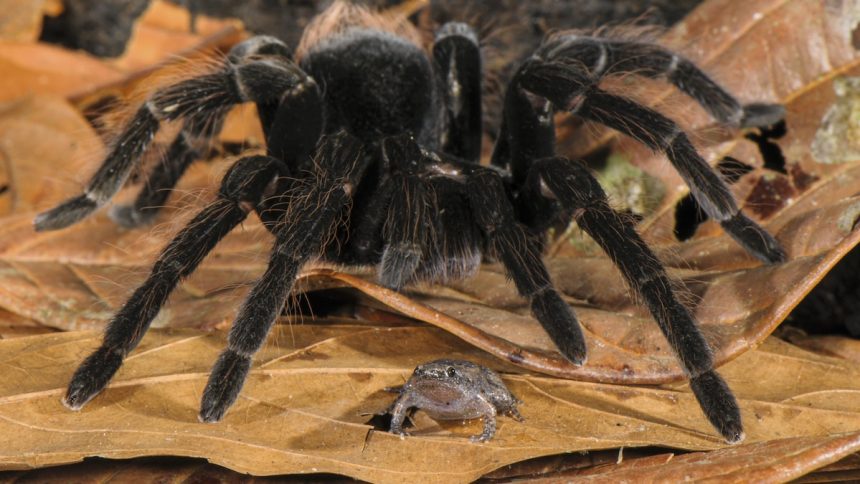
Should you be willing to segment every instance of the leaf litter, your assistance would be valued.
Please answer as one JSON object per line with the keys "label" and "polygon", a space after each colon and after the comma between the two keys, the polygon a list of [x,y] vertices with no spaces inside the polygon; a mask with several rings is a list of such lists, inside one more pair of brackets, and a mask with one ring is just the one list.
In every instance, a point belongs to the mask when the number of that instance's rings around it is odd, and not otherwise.
{"label": "leaf litter", "polygon": [[[222,341],[215,335],[155,331],[132,356],[96,411],[72,414],[59,407],[59,395],[71,370],[97,341],[89,332],[24,338],[39,363],[11,363],[19,376],[0,398],[23,419],[5,420],[10,429],[34,431],[13,444],[36,449],[46,429],[71,429],[69,435],[81,437],[104,431],[104,440],[69,441],[23,462],[7,451],[6,468],[74,462],[88,455],[130,456],[169,454],[203,457],[236,470],[266,474],[307,471],[310,457],[317,472],[333,472],[372,480],[406,475],[405,462],[438,469],[440,462],[470,462],[468,469],[455,468],[451,479],[473,479],[505,463],[574,450],[654,445],[693,450],[721,448],[684,385],[660,388],[606,386],[606,382],[660,384],[681,378],[680,370],[649,315],[632,300],[608,260],[585,246],[560,241],[548,263],[554,278],[580,316],[589,338],[590,364],[578,369],[561,360],[498,267],[487,265],[476,278],[447,287],[420,287],[401,295],[382,289],[365,278],[318,268],[307,271],[300,285],[307,288],[350,287],[400,314],[437,325],[460,339],[426,328],[377,328],[363,337],[357,328],[329,338],[353,342],[336,352],[301,349],[302,338],[313,341],[330,328],[317,323],[281,328],[269,340],[293,349],[283,359],[262,354],[247,393],[221,427],[196,424],[197,399]],[[798,21],[812,14],[796,2],[770,1],[741,5],[723,0],[710,0],[666,36],[667,45],[684,45],[684,52],[746,100],[781,100],[788,107],[787,135],[774,141],[786,159],[787,174],[774,172],[753,142],[737,134],[725,134],[694,115],[688,119],[710,161],[731,157],[755,167],[734,186],[737,196],[785,245],[792,260],[777,267],[759,267],[711,222],[702,223],[689,243],[673,241],[674,207],[687,191],[664,160],[628,142],[618,143],[625,155],[668,187],[658,209],[641,223],[643,234],[688,289],[690,301],[721,362],[738,359],[720,369],[742,400],[748,432],[750,455],[797,452],[796,476],[856,450],[856,437],[826,435],[859,430],[851,404],[853,365],[827,362],[766,338],[791,309],[856,242],[858,168],[854,162],[824,166],[809,151],[823,119],[837,100],[833,80],[860,73],[856,49],[851,48],[850,1],[814,5],[822,24]],[[194,168],[154,230],[126,231],[116,228],[103,214],[59,234],[32,234],[32,212],[77,189],[79,171],[68,163],[91,163],[100,147],[86,121],[65,101],[41,95],[0,108],[1,179],[10,188],[0,193],[4,229],[0,235],[0,303],[4,322],[22,316],[22,328],[40,324],[67,330],[100,328],[144,275],[159,248],[211,191],[229,162],[220,159]],[[523,392],[543,411],[519,428],[508,421],[486,455],[453,443],[461,429],[429,422],[428,438],[394,441],[384,434],[372,438],[374,468],[350,446],[335,449],[336,436],[352,439],[368,429],[353,413],[382,402],[377,389],[399,383],[421,359],[463,353],[506,372],[515,393]],[[249,285],[263,268],[270,238],[255,221],[232,234],[170,301],[155,326],[207,328],[227,326]],[[44,130],[36,160],[25,143],[27,129]],[[221,443],[235,441],[238,447],[261,431],[258,451],[243,453]],[[730,449],[721,454],[688,454],[730,463],[739,456]],[[117,82],[105,73],[108,82],[82,81],[89,91]],[[12,340],[0,342],[0,355],[15,354]],[[262,438],[277,420],[277,443]],[[744,68],[751,58],[766,60],[757,71]],[[220,443],[195,451],[195,438]],[[831,365],[831,383],[813,371]],[[553,380],[522,369],[581,380]],[[147,431],[168,423],[172,434]],[[803,51],[785,35],[800,39],[809,52]],[[578,409],[559,418],[556,407]],[[40,189],[43,180],[66,186]],[[57,374],[34,379],[40,368]],[[293,408],[289,391],[305,404]],[[160,357],[148,363],[147,347]],[[486,356],[477,347],[518,366]],[[756,365],[733,368],[759,356]],[[349,391],[332,399],[332,388]],[[54,356],[60,346],[74,353]],[[409,336],[385,339],[400,330]],[[311,455],[289,454],[298,447]]]}
{"label": "leaf litter", "polygon": [[[438,329],[421,326],[378,328],[323,321],[308,325],[279,325],[258,358],[240,399],[221,424],[200,424],[196,418],[200,396],[210,367],[224,343],[224,333],[205,334],[186,330],[154,330],[128,359],[109,388],[80,412],[68,412],[59,401],[74,364],[98,343],[98,333],[76,332],[0,341],[7,378],[0,386],[0,433],[17,436],[4,445],[0,465],[7,470],[75,462],[87,456],[123,458],[153,455],[200,457],[235,470],[260,475],[299,473],[336,473],[366,480],[470,481],[498,467],[540,456],[583,450],[652,445],[691,450],[710,450],[725,447],[703,418],[686,384],[670,387],[629,387],[551,378],[523,372]],[[860,378],[856,366],[843,360],[816,355],[771,338],[757,351],[746,353],[722,369],[740,399],[750,447],[764,442],[780,452],[761,452],[773,459],[795,444],[808,454],[808,465],[822,466],[856,450],[860,443],[860,408],[856,404]],[[438,423],[420,419],[413,438],[404,439],[379,431],[368,437],[367,415],[386,408],[393,397],[382,389],[403,383],[417,363],[443,357],[467,358],[503,372],[510,390],[526,402],[522,409],[525,423],[500,418],[498,436],[485,445],[470,444],[467,438],[480,424]],[[774,475],[797,476],[804,463],[796,467],[773,469]],[[764,375],[779,385],[761,385]],[[822,445],[809,449],[813,436]],[[781,439],[799,439],[792,442],[772,443]]]}

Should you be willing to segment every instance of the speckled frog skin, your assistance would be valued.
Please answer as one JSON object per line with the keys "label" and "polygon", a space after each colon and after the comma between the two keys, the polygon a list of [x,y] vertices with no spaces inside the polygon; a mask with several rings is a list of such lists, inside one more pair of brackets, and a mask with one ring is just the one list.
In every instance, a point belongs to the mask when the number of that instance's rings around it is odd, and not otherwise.
{"label": "speckled frog skin", "polygon": [[523,420],[515,406],[521,402],[507,389],[498,374],[487,368],[468,361],[445,359],[440,359],[418,366],[404,386],[399,389],[399,395],[389,411],[392,415],[390,432],[401,435],[407,435],[401,426],[410,408],[421,409],[431,417],[438,420],[459,420],[483,418],[484,428],[482,434],[471,437],[472,442],[485,442],[494,436],[496,428],[496,414],[505,414],[519,421]]}

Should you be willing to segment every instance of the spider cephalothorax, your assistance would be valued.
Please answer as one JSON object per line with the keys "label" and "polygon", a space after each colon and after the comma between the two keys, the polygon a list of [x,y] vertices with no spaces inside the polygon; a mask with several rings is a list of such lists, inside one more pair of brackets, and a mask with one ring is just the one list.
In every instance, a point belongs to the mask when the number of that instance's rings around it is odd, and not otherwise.
{"label": "spider cephalothorax", "polygon": [[481,55],[476,33],[464,23],[442,25],[428,55],[406,25],[390,22],[339,1],[311,25],[295,56],[277,38],[255,37],[236,46],[218,70],[155,91],[133,116],[82,194],[37,217],[37,230],[59,229],[80,220],[111,199],[133,170],[163,121],[182,121],[182,129],[133,205],[115,208],[113,218],[127,226],[150,220],[195,154],[195,147],[216,133],[229,106],[248,101],[256,103],[266,137],[268,155],[241,157],[224,176],[219,194],[165,247],[148,278],[110,321],[102,345],[84,361],[71,380],[64,402],[76,410],[102,390],[140,339],[178,282],[190,274],[220,240],[254,210],[276,238],[267,269],[242,305],[204,392],[200,419],[217,422],[235,400],[250,369],[251,361],[283,306],[301,267],[315,256],[341,264],[377,265],[380,283],[397,290],[417,280],[438,281],[469,276],[487,254],[500,262],[562,354],[576,365],[586,362],[586,345],[574,313],[557,293],[541,258],[542,234],[549,227],[572,218],[609,254],[634,292],[647,306],[679,358],[706,416],[728,442],[743,439],[740,411],[727,385],[714,370],[711,351],[689,310],[679,302],[663,267],[629,222],[610,207],[602,189],[585,165],[554,154],[553,112],[559,110],[612,127],[665,154],[690,187],[699,205],[749,252],[766,263],[777,263],[786,257],[773,237],[741,213],[725,183],[697,152],[684,132],[665,115],[599,88],[601,78],[624,72],[665,79],[700,103],[717,120],[731,126],[769,125],[782,117],[781,106],[758,104],[743,106],[686,59],[651,43],[560,33],[549,38],[516,69],[505,94],[503,116],[490,166],[481,166]]}

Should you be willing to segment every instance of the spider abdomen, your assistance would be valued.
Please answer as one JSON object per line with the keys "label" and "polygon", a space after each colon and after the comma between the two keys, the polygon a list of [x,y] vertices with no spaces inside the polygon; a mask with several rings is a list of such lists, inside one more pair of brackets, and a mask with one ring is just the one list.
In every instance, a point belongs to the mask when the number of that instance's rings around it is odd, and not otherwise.
{"label": "spider abdomen", "polygon": [[301,67],[316,80],[324,95],[326,108],[326,131],[330,133],[343,128],[367,142],[386,136],[408,133],[423,141],[430,141],[436,123],[432,108],[434,96],[433,73],[429,60],[423,50],[406,40],[389,33],[363,28],[352,28],[318,44],[301,59]]}

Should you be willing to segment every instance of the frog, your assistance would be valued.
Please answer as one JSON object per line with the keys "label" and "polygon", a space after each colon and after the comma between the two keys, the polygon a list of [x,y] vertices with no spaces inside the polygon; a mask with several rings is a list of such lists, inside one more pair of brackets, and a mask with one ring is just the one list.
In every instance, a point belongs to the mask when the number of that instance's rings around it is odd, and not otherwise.
{"label": "frog", "polygon": [[404,420],[412,409],[422,410],[432,418],[438,420],[465,420],[483,418],[483,430],[481,434],[470,437],[471,441],[477,443],[486,442],[494,437],[496,430],[496,416],[500,414],[508,416],[520,422],[524,421],[516,406],[523,403],[510,392],[498,374],[489,368],[466,360],[438,359],[416,367],[408,380],[403,386],[389,389],[400,394],[388,410],[391,415],[390,432],[404,437],[409,434],[403,429]]}

